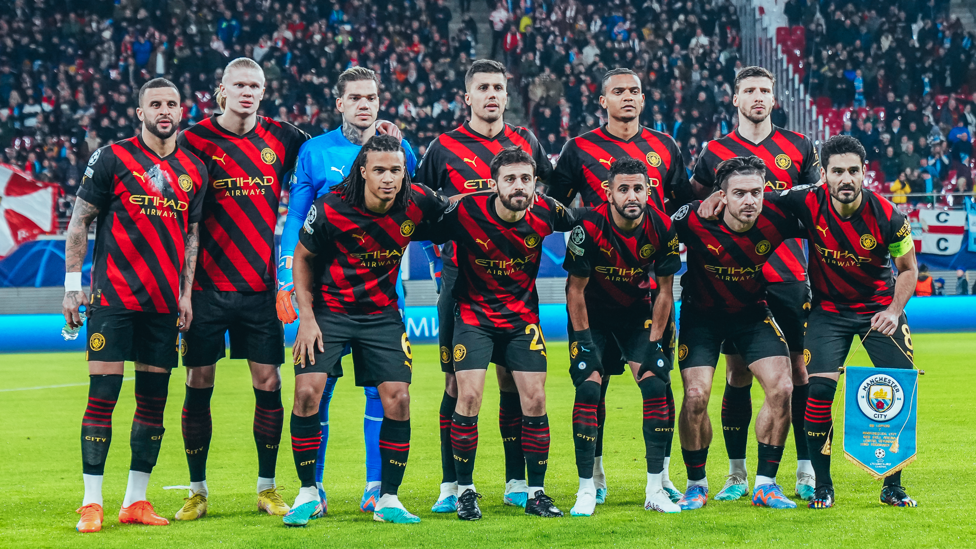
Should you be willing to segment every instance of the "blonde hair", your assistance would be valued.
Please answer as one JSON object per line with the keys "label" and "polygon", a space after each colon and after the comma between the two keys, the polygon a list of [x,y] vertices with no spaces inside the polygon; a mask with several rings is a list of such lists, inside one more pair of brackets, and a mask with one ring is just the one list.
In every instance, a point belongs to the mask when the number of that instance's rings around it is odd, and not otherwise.
{"label": "blonde hair", "polygon": [[221,83],[215,88],[214,97],[219,108],[223,111],[226,107],[226,97],[220,94],[220,88],[229,73],[233,69],[238,68],[254,70],[261,72],[263,80],[264,76],[263,70],[259,64],[251,58],[243,57],[239,57],[229,62],[224,69]]}

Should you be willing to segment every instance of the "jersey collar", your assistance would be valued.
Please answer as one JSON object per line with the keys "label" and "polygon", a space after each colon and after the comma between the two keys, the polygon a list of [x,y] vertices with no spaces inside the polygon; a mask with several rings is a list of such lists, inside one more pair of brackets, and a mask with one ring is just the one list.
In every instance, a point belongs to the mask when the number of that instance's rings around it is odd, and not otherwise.
{"label": "jersey collar", "polygon": [[743,136],[739,131],[739,127],[737,125],[733,131],[735,139],[739,141],[752,147],[760,147],[764,143],[769,140],[777,133],[779,128],[773,124],[771,132],[758,143],[754,143],[748,139]]}
{"label": "jersey collar", "polygon": [[636,140],[642,136],[644,128],[643,124],[639,126],[639,130],[634,136],[629,139],[624,139],[617,136],[611,133],[608,128],[608,124],[604,124],[598,128],[598,129],[603,136],[609,140],[618,142],[623,143],[630,143]]}
{"label": "jersey collar", "polygon": [[507,127],[508,127],[507,122],[503,127],[502,131],[497,134],[493,137],[488,137],[476,131],[471,127],[470,123],[466,121],[463,123],[462,128],[467,132],[481,140],[488,141],[495,141],[501,137],[505,135]]}
{"label": "jersey collar", "polygon": [[215,129],[229,137],[241,139],[246,139],[253,135],[256,131],[261,122],[261,117],[257,116],[255,126],[250,130],[244,134],[240,135],[230,131],[220,125],[217,119],[218,115],[215,114],[210,117],[210,120]]}
{"label": "jersey collar", "polygon": [[180,148],[178,143],[171,154],[165,157],[161,157],[152,149],[147,145],[143,138],[141,132],[137,137],[137,142],[139,147],[148,155],[159,160],[164,161],[168,160],[170,158],[174,157]]}

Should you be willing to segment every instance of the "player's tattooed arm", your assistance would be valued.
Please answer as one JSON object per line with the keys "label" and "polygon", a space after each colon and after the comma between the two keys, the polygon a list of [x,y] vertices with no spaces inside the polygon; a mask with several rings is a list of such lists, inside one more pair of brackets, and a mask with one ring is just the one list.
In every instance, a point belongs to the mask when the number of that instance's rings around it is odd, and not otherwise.
{"label": "player's tattooed arm", "polygon": [[62,306],[64,316],[67,324],[73,327],[80,327],[83,323],[79,307],[89,305],[89,300],[83,289],[80,288],[80,276],[87,251],[88,243],[88,231],[91,224],[98,215],[100,209],[81,198],[77,198],[67,231],[65,255],[66,273],[76,276],[75,289],[68,288],[68,281],[66,276],[66,290]]}
{"label": "player's tattooed arm", "polygon": [[89,227],[99,214],[99,208],[79,197],[75,202],[73,214],[69,222],[66,235],[66,272],[80,272],[87,252],[88,235]]}
{"label": "player's tattooed arm", "polygon": [[184,332],[188,331],[193,318],[191,297],[199,248],[199,227],[198,223],[190,223],[185,239],[185,258],[183,272],[181,296],[179,302],[179,320],[180,330]]}
{"label": "player's tattooed arm", "polygon": [[185,263],[183,273],[183,278],[182,293],[187,295],[191,293],[195,276],[199,247],[199,223],[190,223],[187,234],[185,238]]}

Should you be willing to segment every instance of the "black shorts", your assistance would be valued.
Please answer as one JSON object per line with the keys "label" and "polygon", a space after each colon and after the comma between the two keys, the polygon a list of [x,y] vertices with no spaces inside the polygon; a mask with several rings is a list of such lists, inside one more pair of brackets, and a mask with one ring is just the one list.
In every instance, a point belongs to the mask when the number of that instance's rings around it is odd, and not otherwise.
{"label": "black shorts", "polygon": [[[646,313],[637,315],[625,315],[614,318],[598,314],[588,316],[590,328],[597,354],[601,360],[605,375],[620,375],[625,372],[627,362],[641,362],[648,352],[652,322],[652,313],[649,309]],[[665,354],[673,360],[675,340],[675,324],[672,312],[662,338],[662,344]],[[567,329],[570,346],[575,339],[571,321]]]}
{"label": "black shorts", "polygon": [[385,382],[412,382],[412,351],[399,310],[394,307],[381,313],[356,315],[339,313],[326,309],[315,309],[315,315],[323,340],[324,352],[315,352],[315,365],[307,360],[304,368],[299,364],[294,365],[296,375],[308,373],[324,373],[339,378],[343,374],[340,359],[347,344],[351,346],[357,386],[373,387]]}
{"label": "black shorts", "polygon": [[[804,360],[809,374],[835,373],[842,366],[851,349],[854,337],[863,338],[870,329],[873,315],[847,312],[835,313],[825,311],[818,307],[811,312],[805,340]],[[874,365],[878,367],[913,369],[913,345],[906,315],[902,313],[895,334],[889,337],[872,330],[864,341],[863,346]],[[855,359],[851,365],[859,365]]]}
{"label": "black shorts", "polygon": [[438,296],[437,307],[439,330],[438,334],[441,368],[444,373],[454,373],[454,368],[451,358],[452,354],[454,330],[456,301],[453,296],[453,288],[458,275],[458,268],[452,264],[449,258],[445,258],[442,269],[441,280],[441,289]]}
{"label": "black shorts", "polygon": [[240,292],[205,289],[194,291],[192,295],[193,319],[188,332],[184,335],[181,350],[183,366],[189,368],[212,365],[226,356],[225,333],[229,332],[231,359],[245,359],[262,364],[281,365],[284,361],[284,333],[283,326],[277,315],[275,304],[275,292]]}
{"label": "black shorts", "polygon": [[713,311],[704,311],[683,305],[681,311],[678,356],[680,370],[701,366],[715,367],[717,363],[723,341],[731,341],[749,366],[760,359],[778,356],[789,357],[789,351],[784,336],[767,308],[733,314],[729,314]]}
{"label": "black shorts", "polygon": [[90,306],[87,315],[87,330],[88,340],[86,360],[110,362],[131,361],[157,367],[173,369],[178,366],[179,344],[178,313],[162,313],[133,311],[118,307]]}
{"label": "black shorts", "polygon": [[[773,317],[781,329],[791,353],[799,353],[804,347],[804,334],[811,305],[811,295],[808,281],[773,283],[768,285],[766,291],[766,299],[768,307]],[[737,354],[734,344],[725,341],[722,348],[722,354]]]}
{"label": "black shorts", "polygon": [[502,363],[511,371],[530,372],[547,372],[547,364],[545,340],[539,325],[531,324],[521,328],[512,329],[492,328],[468,325],[456,318],[453,342],[452,358],[455,371],[487,369],[489,362]]}

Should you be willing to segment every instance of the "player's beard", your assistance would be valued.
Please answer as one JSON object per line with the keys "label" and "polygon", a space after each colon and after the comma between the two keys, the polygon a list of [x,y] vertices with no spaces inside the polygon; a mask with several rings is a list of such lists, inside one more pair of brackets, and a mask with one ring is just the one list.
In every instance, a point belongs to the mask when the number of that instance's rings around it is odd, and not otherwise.
{"label": "player's beard", "polygon": [[759,116],[754,116],[751,114],[752,110],[751,108],[745,111],[740,110],[739,112],[740,116],[745,118],[754,124],[759,124],[765,121],[770,115],[771,109],[766,109],[763,115]]}
{"label": "player's beard", "polygon": [[144,121],[145,126],[148,131],[157,137],[164,140],[173,136],[178,130],[177,125],[172,118],[166,118],[170,123],[170,129],[168,132],[164,132],[159,129],[157,123],[159,119],[156,121],[149,121],[148,119]]}
{"label": "player's beard", "polygon": [[[760,213],[758,208],[754,207],[747,212],[744,206],[736,210],[729,208],[729,215],[741,223],[746,224],[754,224],[756,221]],[[751,218],[747,218],[744,214],[748,213],[751,214]]]}
{"label": "player's beard", "polygon": [[[610,202],[619,215],[626,219],[631,220],[639,219],[644,212],[643,208],[641,206],[640,202],[636,201],[631,201],[620,205]],[[637,206],[636,208],[628,209],[628,207]]]}
{"label": "player's beard", "polygon": [[[850,204],[856,201],[860,196],[863,189],[853,185],[839,185],[836,187],[831,186],[830,193],[833,198],[842,204]],[[854,191],[850,198],[840,196],[840,192],[845,190],[850,190]]]}
{"label": "player's beard", "polygon": [[[521,193],[514,193],[508,196],[499,195],[499,199],[504,207],[509,210],[514,212],[525,211],[531,202],[532,197],[529,194]],[[514,203],[515,200],[519,200],[518,204]]]}

